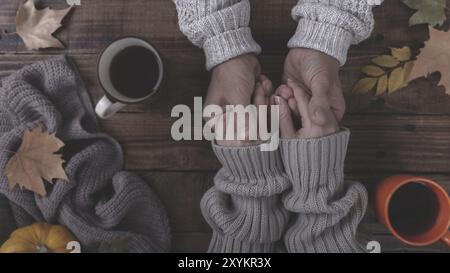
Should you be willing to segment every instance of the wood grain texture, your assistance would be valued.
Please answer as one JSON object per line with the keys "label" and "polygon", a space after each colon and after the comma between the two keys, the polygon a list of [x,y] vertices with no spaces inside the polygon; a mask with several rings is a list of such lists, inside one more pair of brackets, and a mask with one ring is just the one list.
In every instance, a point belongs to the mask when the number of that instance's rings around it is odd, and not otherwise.
{"label": "wood grain texture", "polygon": [[[404,172],[443,173],[450,172],[450,116],[435,116],[363,115],[350,115],[345,118],[343,125],[351,129],[350,145],[346,161],[346,172]],[[124,147],[127,168],[137,170],[141,169],[150,170],[170,170],[174,171],[187,170],[199,170],[206,171],[217,170],[219,165],[207,141],[188,141],[176,142],[170,139],[170,131],[173,118],[163,121],[164,117],[151,121],[150,116],[139,114],[122,114],[102,123],[104,130],[118,139]]]}
{"label": "wood grain texture", "polygon": [[[134,111],[145,112],[156,105],[172,105],[176,103],[188,103],[192,97],[204,95],[207,89],[209,77],[204,68],[204,59],[200,50],[191,45],[178,29],[175,6],[168,0],[133,0],[129,1],[113,0],[85,1],[82,6],[76,8],[66,20],[64,26],[56,35],[68,46],[65,50],[46,49],[39,52],[45,54],[58,54],[67,53],[74,57],[79,65],[84,67],[82,74],[95,102],[101,97],[102,91],[97,84],[95,75],[96,57],[104,47],[117,38],[130,35],[142,37],[150,41],[161,51],[167,67],[166,78],[167,85],[162,89],[160,99],[127,108],[126,111]],[[414,12],[398,1],[388,1],[375,9],[376,26],[371,38],[350,50],[348,63],[342,69],[341,77],[350,113],[380,112],[420,114],[450,114],[450,97],[446,95],[442,87],[438,87],[439,73],[428,80],[421,79],[391,96],[374,97],[372,93],[364,96],[353,96],[350,91],[353,85],[361,75],[360,70],[362,66],[369,63],[371,58],[380,54],[387,53],[392,46],[410,46],[417,53],[419,49],[428,38],[428,29],[424,26],[408,27],[408,18]],[[295,24],[289,15],[290,9],[296,2],[295,0],[252,0],[252,27],[255,38],[265,48],[261,58],[263,70],[276,84],[280,83],[283,62],[287,51],[286,43],[295,31]],[[9,0],[0,2],[0,29],[14,31],[14,15],[21,0]],[[0,39],[0,54],[28,54],[19,38],[13,36]],[[64,7],[63,1],[52,0],[37,1],[39,7],[49,5],[56,8]],[[0,60],[0,69],[8,60],[8,56],[2,56]],[[13,56],[18,65],[26,60]]]}
{"label": "wood grain texture", "polygon": [[[173,250],[177,252],[201,252],[207,249],[211,232],[210,228],[202,217],[199,206],[201,198],[208,189],[213,186],[213,182],[214,172],[139,172],[140,176],[144,178],[155,191],[161,199],[167,209],[174,232],[173,245]],[[361,226],[370,233],[369,238],[379,241],[382,246],[382,250],[386,252],[404,252],[408,251],[421,252],[444,252],[449,250],[441,243],[437,243],[431,246],[418,248],[412,248],[402,243],[393,237],[386,228],[377,221],[373,204],[374,199],[373,192],[377,184],[391,174],[350,174],[345,177],[350,180],[359,181],[365,185],[372,194],[369,197],[369,208]],[[424,174],[421,175],[437,182],[450,193],[450,174],[446,175]]]}
{"label": "wood grain texture", "polygon": [[[369,61],[365,59],[358,59],[353,66],[347,66],[342,69],[343,88],[346,98],[348,110],[348,114],[376,113],[393,114],[450,114],[450,98],[442,87],[438,87],[439,74],[435,73],[428,79],[422,78],[415,81],[407,87],[389,96],[376,97],[372,94],[362,95],[351,94],[352,87],[360,75],[360,69]],[[164,84],[158,95],[140,104],[128,106],[121,112],[158,113],[168,115],[173,107],[178,104],[193,105],[193,97],[204,97],[208,87],[209,75],[204,68],[204,59],[200,52],[192,50],[170,50],[163,54],[166,71]],[[98,102],[104,93],[97,80],[97,55],[87,54],[69,54],[78,66],[83,79],[94,102]],[[30,54],[22,55],[0,54],[0,70],[3,76],[8,73],[35,61],[51,58],[53,54]],[[278,82],[281,74],[283,59],[285,55],[281,53],[273,53],[276,55],[265,55],[260,58],[265,71],[274,82]]]}
{"label": "wood grain texture", "polygon": [[[209,227],[204,220],[201,214],[199,206],[203,195],[213,184],[214,172],[139,172],[140,176],[144,178],[155,191],[161,199],[168,211],[171,223],[175,232],[181,232],[210,231]],[[370,205],[364,223],[371,232],[377,234],[387,234],[388,230],[377,221],[373,207],[374,194],[374,190],[379,182],[392,174],[346,174],[345,178],[348,180],[359,181],[364,184],[371,194],[369,195]],[[437,182],[450,193],[450,175],[422,174],[421,176],[431,179]]]}
{"label": "wood grain texture", "polygon": [[[204,253],[208,248],[209,242],[212,234],[208,232],[191,232],[185,233],[186,232],[177,233],[179,232],[175,233],[174,232],[172,248],[175,253]],[[411,247],[400,242],[392,236],[388,235],[380,234],[373,237],[373,239],[380,243],[382,252],[385,253],[448,253],[448,248],[441,243],[436,243],[430,246],[424,247]]]}
{"label": "wood grain texture", "polygon": [[[204,252],[209,244],[210,230],[200,213],[199,202],[204,192],[211,186],[215,171],[220,167],[207,142],[175,142],[171,140],[170,129],[174,119],[170,118],[171,108],[178,104],[193,105],[193,96],[205,96],[208,86],[209,76],[204,67],[204,59],[201,50],[191,45],[178,29],[175,7],[170,0],[86,0],[64,20],[64,26],[55,34],[67,47],[63,50],[48,49],[39,51],[27,51],[19,37],[14,36],[2,37],[0,41],[0,79],[25,65],[40,60],[46,60],[57,54],[68,54],[77,64],[94,105],[104,94],[97,81],[96,70],[97,58],[103,48],[116,39],[125,36],[138,36],[148,40],[162,53],[166,69],[165,83],[158,96],[144,103],[127,107],[112,119],[100,122],[104,131],[117,138],[124,147],[126,169],[138,171],[151,185],[167,208],[173,229],[173,249],[177,252]],[[372,94],[358,96],[351,94],[352,85],[362,76],[360,70],[375,56],[389,52],[389,47],[410,46],[416,55],[428,37],[427,26],[408,27],[408,19],[415,12],[396,0],[388,0],[380,7],[375,8],[375,29],[371,37],[360,45],[351,47],[347,64],[342,68],[341,77],[348,108],[348,114],[343,124],[353,132],[346,164],[347,178],[363,181],[373,196],[375,184],[387,175],[406,172],[424,175],[440,182],[449,192],[450,183],[450,98],[442,87],[437,86],[441,74],[435,73],[428,78],[418,79],[405,88],[389,96],[376,97]],[[295,31],[296,25],[290,17],[290,9],[298,0],[252,0],[252,16],[251,25],[255,39],[260,43],[264,50],[260,57],[263,70],[276,84],[280,83],[284,58],[287,52],[286,43]],[[418,249],[405,246],[388,234],[387,230],[377,222],[371,205],[363,224],[382,244],[383,251],[449,251],[440,244]],[[15,31],[14,19],[17,8],[24,0],[0,0],[0,30]],[[65,0],[35,0],[38,7],[51,5],[54,9],[66,7]],[[450,22],[443,27],[448,29]]]}

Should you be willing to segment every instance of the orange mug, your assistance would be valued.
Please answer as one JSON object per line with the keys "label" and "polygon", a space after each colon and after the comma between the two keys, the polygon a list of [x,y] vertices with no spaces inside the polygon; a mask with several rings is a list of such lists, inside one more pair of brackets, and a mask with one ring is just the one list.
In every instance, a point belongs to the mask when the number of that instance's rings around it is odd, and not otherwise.
{"label": "orange mug", "polygon": [[437,182],[421,177],[417,177],[409,175],[397,175],[386,178],[378,186],[376,192],[376,210],[379,221],[384,224],[393,235],[401,241],[412,246],[423,246],[430,245],[441,240],[450,247],[450,234],[449,230],[450,222],[450,199],[448,193]]}

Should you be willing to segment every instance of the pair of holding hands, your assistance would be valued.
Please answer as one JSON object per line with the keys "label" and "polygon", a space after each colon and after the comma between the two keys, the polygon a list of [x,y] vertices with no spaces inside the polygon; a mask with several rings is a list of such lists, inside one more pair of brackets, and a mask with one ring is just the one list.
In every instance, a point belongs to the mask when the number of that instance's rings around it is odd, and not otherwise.
{"label": "pair of holding hands", "polygon": [[[338,123],[342,118],[345,112],[345,103],[339,77],[339,62],[330,56],[315,50],[300,48],[290,49],[284,65],[284,84],[274,90],[272,83],[268,78],[261,74],[261,67],[255,55],[251,54],[238,57],[222,64],[214,68],[206,101],[207,105],[214,104],[223,106],[228,105],[279,105],[280,113],[280,129],[281,137],[287,139],[296,139],[317,138],[335,133],[340,129]],[[217,141],[220,146],[245,146],[253,143],[242,141]]]}

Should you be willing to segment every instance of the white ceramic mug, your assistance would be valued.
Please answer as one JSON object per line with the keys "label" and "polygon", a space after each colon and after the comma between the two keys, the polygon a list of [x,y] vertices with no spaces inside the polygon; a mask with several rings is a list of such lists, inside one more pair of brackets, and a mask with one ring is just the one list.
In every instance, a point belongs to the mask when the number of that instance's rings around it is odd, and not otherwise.
{"label": "white ceramic mug", "polygon": [[[155,48],[149,43],[142,39],[134,37],[127,37],[115,41],[108,46],[102,53],[100,56],[97,67],[98,79],[100,84],[105,91],[105,95],[97,104],[95,110],[98,116],[103,119],[109,118],[127,105],[139,103],[144,101],[154,95],[160,88],[163,80],[164,68],[161,56]],[[125,49],[134,46],[140,46],[146,48],[153,53],[158,63],[159,75],[155,85],[145,96],[138,98],[131,98],[118,91],[114,86],[111,80],[110,73],[110,68],[114,57]]]}

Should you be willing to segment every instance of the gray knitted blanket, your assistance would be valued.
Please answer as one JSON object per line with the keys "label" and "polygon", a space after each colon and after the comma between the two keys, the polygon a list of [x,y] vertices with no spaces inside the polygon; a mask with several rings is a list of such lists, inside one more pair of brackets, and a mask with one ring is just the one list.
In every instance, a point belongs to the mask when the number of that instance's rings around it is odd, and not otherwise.
{"label": "gray knitted blanket", "polygon": [[[119,239],[126,243],[128,252],[167,252],[170,248],[170,240],[168,219],[161,202],[145,182],[135,174],[122,171],[123,157],[121,146],[109,136],[98,132],[98,125],[87,93],[75,67],[68,58],[63,56],[47,61],[39,62],[25,67],[0,81],[0,174],[4,173],[5,165],[11,154],[3,151],[17,150],[22,140],[22,135],[25,128],[31,129],[41,123],[51,132],[56,132],[57,136],[65,142],[66,146],[62,151],[66,163],[64,167],[70,182],[58,181],[52,185],[47,183],[47,197],[41,197],[29,191],[16,187],[11,192],[8,187],[7,178],[2,174],[0,182],[0,206],[1,228],[10,230],[11,226],[18,227],[41,221],[64,225],[71,230],[81,243],[83,252],[95,252],[102,243],[108,243]],[[4,239],[5,235],[1,234],[0,239]],[[14,219],[4,219],[9,216]]]}

